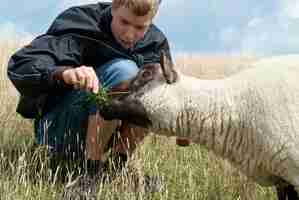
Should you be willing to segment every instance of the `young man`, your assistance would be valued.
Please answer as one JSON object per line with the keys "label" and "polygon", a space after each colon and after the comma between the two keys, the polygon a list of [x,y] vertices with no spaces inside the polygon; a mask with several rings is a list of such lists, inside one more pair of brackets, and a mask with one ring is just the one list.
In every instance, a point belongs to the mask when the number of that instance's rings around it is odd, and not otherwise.
{"label": "young man", "polygon": [[[38,37],[11,57],[8,67],[8,75],[11,80],[21,95],[17,111],[26,118],[34,118],[36,144],[47,145],[50,155],[58,156],[67,159],[76,159],[87,160],[87,170],[95,174],[101,166],[102,155],[109,147],[109,141],[113,135],[112,131],[98,134],[96,129],[104,127],[104,120],[100,117],[94,104],[85,104],[88,97],[93,93],[97,93],[102,86],[110,91],[122,91],[127,89],[126,81],[135,76],[141,66],[147,63],[154,63],[159,62],[159,55],[161,50],[165,51],[171,61],[171,57],[167,40],[163,34],[152,22],[157,12],[160,0],[113,0],[112,3],[100,3],[71,8],[65,11],[57,17],[46,33]],[[127,152],[132,152],[136,146],[135,143],[143,139],[143,134],[137,131],[127,124],[123,122],[120,128],[120,138],[112,148],[115,157],[123,162],[127,160]]]}

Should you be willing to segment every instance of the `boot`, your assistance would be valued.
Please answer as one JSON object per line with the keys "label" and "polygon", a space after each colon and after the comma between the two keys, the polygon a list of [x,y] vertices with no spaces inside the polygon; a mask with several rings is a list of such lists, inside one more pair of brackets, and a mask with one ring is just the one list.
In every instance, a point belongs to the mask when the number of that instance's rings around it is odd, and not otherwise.
{"label": "boot", "polygon": [[102,170],[103,165],[101,161],[97,160],[88,160],[85,162],[85,166],[84,173],[74,179],[70,179],[66,185],[63,192],[62,197],[62,199],[96,199],[97,189],[98,182],[99,183],[105,181],[105,179],[104,181],[105,176],[103,176],[103,168]]}

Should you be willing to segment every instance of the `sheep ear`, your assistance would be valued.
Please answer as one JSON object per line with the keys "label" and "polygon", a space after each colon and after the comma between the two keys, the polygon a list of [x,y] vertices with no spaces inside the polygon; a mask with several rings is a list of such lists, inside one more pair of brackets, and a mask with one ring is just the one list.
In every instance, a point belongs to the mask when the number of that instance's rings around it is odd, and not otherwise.
{"label": "sheep ear", "polygon": [[168,84],[171,84],[177,81],[178,77],[177,72],[173,69],[173,65],[171,61],[167,58],[165,51],[162,50],[160,56],[160,63],[163,74],[165,79]]}

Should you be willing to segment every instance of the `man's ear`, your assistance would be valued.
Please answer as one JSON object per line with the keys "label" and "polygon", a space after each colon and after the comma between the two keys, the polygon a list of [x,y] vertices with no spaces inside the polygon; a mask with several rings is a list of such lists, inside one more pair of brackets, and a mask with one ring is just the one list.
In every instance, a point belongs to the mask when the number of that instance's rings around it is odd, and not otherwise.
{"label": "man's ear", "polygon": [[168,59],[164,50],[162,50],[160,54],[160,63],[162,71],[163,74],[165,79],[168,84],[171,84],[177,81],[178,77],[177,73],[174,69],[174,67],[171,61]]}

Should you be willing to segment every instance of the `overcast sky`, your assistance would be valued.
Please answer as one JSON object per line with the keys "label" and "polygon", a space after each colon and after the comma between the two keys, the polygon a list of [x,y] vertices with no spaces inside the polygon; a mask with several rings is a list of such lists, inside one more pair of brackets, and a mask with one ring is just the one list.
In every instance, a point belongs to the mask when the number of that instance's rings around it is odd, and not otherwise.
{"label": "overcast sky", "polygon": [[[154,23],[158,25],[168,37],[173,51],[178,52],[212,54],[240,54],[269,55],[299,53],[299,0],[189,0],[163,0],[157,17],[155,18]],[[48,27],[53,20],[60,12],[69,7],[86,3],[94,3],[99,1],[93,0],[27,0],[23,1],[17,0],[1,0],[0,9],[0,38],[4,39],[15,36],[30,39],[46,31]]]}

